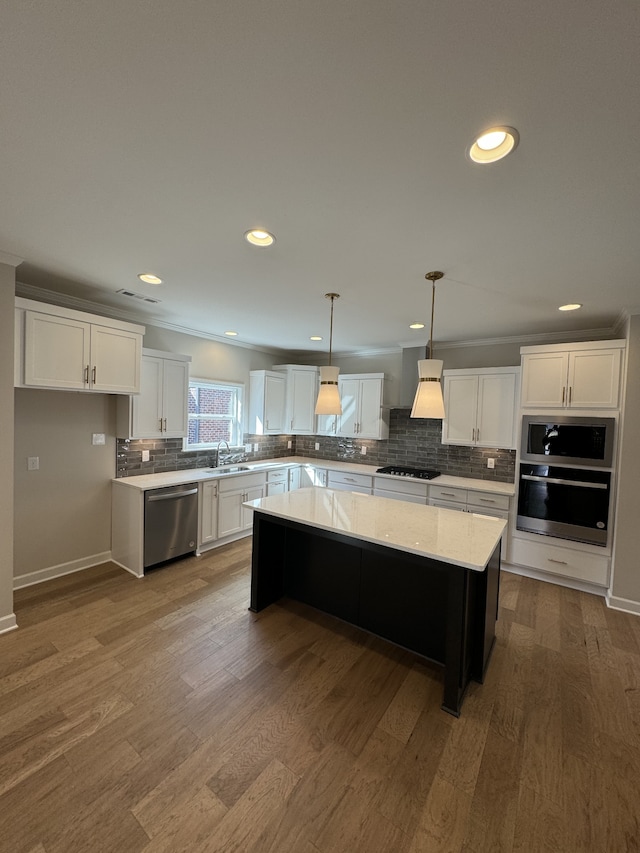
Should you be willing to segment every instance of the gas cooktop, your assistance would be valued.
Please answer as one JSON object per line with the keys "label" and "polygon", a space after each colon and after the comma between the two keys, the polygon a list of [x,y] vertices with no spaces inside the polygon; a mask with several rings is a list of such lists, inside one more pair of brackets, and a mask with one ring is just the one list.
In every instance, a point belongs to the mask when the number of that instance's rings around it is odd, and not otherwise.
{"label": "gas cooktop", "polygon": [[407,477],[430,480],[440,476],[440,471],[428,469],[422,469],[400,466],[388,466],[377,469],[376,473],[388,474]]}

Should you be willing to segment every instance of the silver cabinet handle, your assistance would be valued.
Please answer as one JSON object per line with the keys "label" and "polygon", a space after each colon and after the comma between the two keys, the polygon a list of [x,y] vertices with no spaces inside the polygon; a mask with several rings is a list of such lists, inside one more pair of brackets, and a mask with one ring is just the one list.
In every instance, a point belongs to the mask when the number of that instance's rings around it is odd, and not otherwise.
{"label": "silver cabinet handle", "polygon": [[551,558],[547,558],[548,561],[554,563],[562,565],[568,565],[568,563],[566,561],[558,560]]}
{"label": "silver cabinet handle", "polygon": [[480,440],[480,430],[481,429],[477,428],[476,433],[476,442],[479,442]]}
{"label": "silver cabinet handle", "polygon": [[164,426],[163,428],[166,433],[167,429],[167,418],[163,418]]}
{"label": "silver cabinet handle", "polygon": [[163,421],[162,418],[159,418],[159,431],[162,432]]}
{"label": "silver cabinet handle", "polygon": [[454,498],[456,497],[455,494],[451,493],[446,493],[442,492],[441,495],[441,496],[446,497],[450,497]]}
{"label": "silver cabinet handle", "polygon": [[562,403],[564,406],[565,402],[566,390],[565,386],[563,386],[562,393]]}
{"label": "silver cabinet handle", "polygon": [[568,404],[571,405],[572,391],[572,386],[569,386],[568,391]]}
{"label": "silver cabinet handle", "polygon": [[92,372],[92,383],[95,384],[96,382],[97,370],[96,366],[94,366]]}
{"label": "silver cabinet handle", "polygon": [[479,498],[480,502],[493,503],[491,504],[495,503],[495,500],[491,499],[483,498]]}
{"label": "silver cabinet handle", "polygon": [[89,384],[89,374],[90,368],[88,364],[85,369],[84,376],[84,380],[85,384]]}

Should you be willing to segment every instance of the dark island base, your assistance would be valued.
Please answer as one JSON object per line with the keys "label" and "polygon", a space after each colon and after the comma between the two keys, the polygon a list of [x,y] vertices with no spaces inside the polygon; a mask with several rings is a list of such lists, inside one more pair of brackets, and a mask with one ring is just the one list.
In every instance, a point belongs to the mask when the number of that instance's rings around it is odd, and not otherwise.
{"label": "dark island base", "polygon": [[444,666],[443,710],[458,717],[466,688],[472,679],[482,684],[494,642],[498,603],[500,560],[500,542],[483,573],[330,532],[255,511],[254,516],[250,611],[258,612],[284,596],[303,602]]}

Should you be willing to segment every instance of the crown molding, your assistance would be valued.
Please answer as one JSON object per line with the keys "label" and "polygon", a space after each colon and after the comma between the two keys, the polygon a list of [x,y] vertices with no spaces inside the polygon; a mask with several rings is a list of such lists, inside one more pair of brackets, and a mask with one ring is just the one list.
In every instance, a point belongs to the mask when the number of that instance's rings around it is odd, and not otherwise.
{"label": "crown molding", "polygon": [[0,263],[10,266],[15,267],[19,266],[20,264],[24,262],[24,259],[18,256],[6,252],[0,251]]}
{"label": "crown molding", "polygon": [[532,345],[551,343],[562,343],[580,340],[597,340],[606,339],[615,336],[613,327],[596,329],[578,330],[563,332],[540,333],[525,335],[461,341],[434,341],[434,350],[481,346],[492,346],[505,344]]}
{"label": "crown molding", "polygon": [[279,358],[290,351],[283,349],[256,345],[216,335],[200,330],[165,321],[159,318],[100,304],[82,298],[60,293],[20,282],[16,282],[16,295],[22,297],[115,319],[131,322],[146,326],[152,326],[216,342],[227,345],[275,355]]}

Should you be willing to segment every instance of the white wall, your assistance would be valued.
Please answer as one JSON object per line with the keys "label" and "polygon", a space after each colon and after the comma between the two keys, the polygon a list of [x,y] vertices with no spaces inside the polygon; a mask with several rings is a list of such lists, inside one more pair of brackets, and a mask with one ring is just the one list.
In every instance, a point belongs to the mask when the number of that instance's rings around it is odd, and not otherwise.
{"label": "white wall", "polygon": [[619,460],[615,539],[614,544],[613,577],[611,596],[613,605],[640,613],[640,565],[638,529],[640,522],[640,314],[630,317],[627,338],[628,349],[627,376],[624,410],[621,426],[621,450]]}
{"label": "white wall", "polygon": [[0,255],[0,458],[0,471],[2,478],[2,487],[0,491],[0,632],[15,627],[15,617],[13,613],[13,464],[14,406],[13,371],[15,272],[15,267]]}
{"label": "white wall", "polygon": [[[39,578],[23,577],[57,565],[59,573],[73,569],[80,560],[80,567],[107,559],[110,551],[111,481],[115,474],[115,395],[16,388],[15,393],[15,544],[14,575],[19,586]],[[92,445],[92,433],[105,433],[106,445]],[[39,470],[27,470],[27,457],[39,456]]]}

